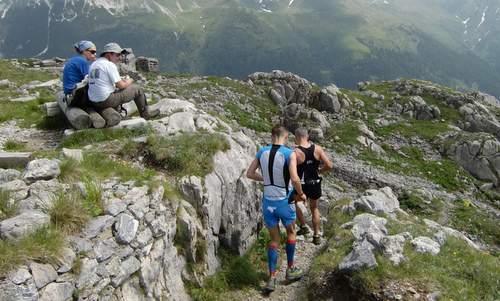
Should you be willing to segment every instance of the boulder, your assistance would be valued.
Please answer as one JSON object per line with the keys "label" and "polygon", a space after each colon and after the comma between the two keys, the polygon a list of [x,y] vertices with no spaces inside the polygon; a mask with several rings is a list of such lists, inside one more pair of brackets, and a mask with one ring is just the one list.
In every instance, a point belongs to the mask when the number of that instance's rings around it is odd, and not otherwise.
{"label": "boulder", "polygon": [[342,108],[341,103],[339,99],[342,94],[338,88],[334,84],[330,84],[330,85],[320,91],[318,98],[319,102],[317,105],[317,109],[321,111],[326,111],[330,113],[339,113]]}
{"label": "boulder", "polygon": [[160,112],[160,116],[167,116],[172,114],[176,112],[195,112],[196,108],[194,104],[190,102],[178,99],[162,99],[156,103],[152,105],[151,104],[151,109],[154,110],[158,109]]}
{"label": "boulder", "polygon": [[383,254],[390,260],[393,264],[398,265],[405,260],[404,253],[403,255],[405,242],[407,238],[411,239],[411,235],[408,233],[400,234],[388,236],[382,238],[381,242]]}
{"label": "boulder", "polygon": [[379,190],[375,190],[371,189],[366,191],[366,195],[354,200],[352,204],[356,209],[361,210],[365,210],[374,213],[378,214],[383,213],[394,213],[399,207],[399,202],[396,196],[392,191],[391,187],[385,187]]}
{"label": "boulder", "polygon": [[29,162],[24,174],[23,179],[28,183],[32,183],[39,180],[49,180],[55,178],[60,175],[60,170],[59,166],[60,162],[59,160],[37,159]]}
{"label": "boulder", "polygon": [[407,102],[402,103],[396,102],[391,105],[391,110],[398,114],[405,115],[418,120],[431,120],[440,118],[441,113],[438,107],[433,105],[428,105],[422,97],[418,96],[410,96]]}
{"label": "boulder", "polygon": [[496,136],[497,139],[500,139],[500,123],[496,116],[484,105],[480,103],[475,102],[465,104],[459,108],[459,112],[463,115],[466,121],[465,130],[473,132],[482,132],[489,133]]}
{"label": "boulder", "polygon": [[9,193],[9,196],[16,201],[19,201],[25,199],[28,195],[28,186],[23,182],[25,181],[19,180],[18,179],[12,181],[1,184],[0,185],[0,190]]}
{"label": "boulder", "polygon": [[81,149],[75,149],[63,148],[62,151],[62,153],[65,158],[69,158],[79,162],[83,161],[83,153]]}
{"label": "boulder", "polygon": [[21,174],[21,172],[17,170],[13,169],[0,169],[0,184],[6,183],[20,178]]}
{"label": "boulder", "polygon": [[439,254],[440,250],[440,246],[438,242],[435,241],[428,237],[422,236],[412,239],[411,243],[414,247],[417,252],[422,253],[428,253],[435,256],[435,255]]}
{"label": "boulder", "polygon": [[3,239],[18,239],[37,230],[38,229],[48,225],[50,222],[50,217],[42,212],[36,211],[27,211],[17,216],[4,220],[0,222],[0,237]]}
{"label": "boulder", "polygon": [[185,133],[191,133],[196,132],[196,128],[194,120],[194,115],[189,112],[178,112],[180,113],[175,113],[170,116],[168,120],[168,124],[166,128],[167,134],[172,135],[180,132]]}
{"label": "boulder", "polygon": [[339,265],[339,270],[354,271],[359,270],[365,268],[372,268],[378,266],[373,252],[374,246],[365,239],[360,242],[355,242],[353,246],[353,250],[343,259]]}
{"label": "boulder", "polygon": [[449,157],[473,175],[479,179],[492,182],[496,187],[500,187],[500,143],[496,138],[491,135],[482,133],[462,133],[454,135],[450,135],[441,141],[441,152]]}

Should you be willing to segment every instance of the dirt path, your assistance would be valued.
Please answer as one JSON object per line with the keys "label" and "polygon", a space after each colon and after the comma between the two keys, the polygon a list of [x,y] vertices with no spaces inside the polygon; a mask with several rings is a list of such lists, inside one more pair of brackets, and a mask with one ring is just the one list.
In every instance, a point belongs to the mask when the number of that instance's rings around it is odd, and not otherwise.
{"label": "dirt path", "polygon": [[[304,300],[304,295],[308,281],[308,273],[315,257],[327,242],[323,240],[321,245],[317,246],[312,243],[312,233],[307,236],[297,236],[296,265],[304,271],[305,276],[299,281],[287,284],[285,280],[285,275],[287,263],[286,260],[286,254],[282,248],[279,255],[280,269],[277,276],[278,280],[276,291],[267,296],[262,293],[262,291],[253,288],[238,292],[238,300],[270,300],[283,301]],[[264,287],[266,283],[262,282],[260,287]]]}

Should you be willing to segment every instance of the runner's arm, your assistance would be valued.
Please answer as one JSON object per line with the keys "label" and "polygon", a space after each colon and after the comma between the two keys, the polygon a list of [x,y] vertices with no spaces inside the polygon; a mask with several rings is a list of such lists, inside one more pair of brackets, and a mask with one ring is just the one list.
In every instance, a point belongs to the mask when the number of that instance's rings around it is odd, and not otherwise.
{"label": "runner's arm", "polygon": [[260,167],[258,159],[254,159],[248,169],[246,174],[247,178],[257,181],[263,181],[263,179],[262,175],[257,172],[257,169]]}
{"label": "runner's arm", "polygon": [[321,160],[323,164],[322,166],[319,170],[319,173],[322,174],[333,169],[333,164],[331,160],[329,158],[324,150],[320,147],[318,147],[318,149],[320,157],[320,162]]}
{"label": "runner's arm", "polygon": [[295,189],[298,197],[305,201],[307,198],[302,189],[302,184],[297,172],[297,161],[296,154],[297,153],[293,152],[290,156],[289,170],[290,178]]}

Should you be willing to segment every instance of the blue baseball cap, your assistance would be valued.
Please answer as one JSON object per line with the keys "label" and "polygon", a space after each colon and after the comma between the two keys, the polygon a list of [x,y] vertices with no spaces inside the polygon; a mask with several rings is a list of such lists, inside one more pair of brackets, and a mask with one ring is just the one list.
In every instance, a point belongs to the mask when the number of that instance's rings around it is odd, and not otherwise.
{"label": "blue baseball cap", "polygon": [[94,43],[90,41],[84,40],[79,42],[75,44],[74,45],[75,49],[80,50],[78,51],[82,52],[90,48],[94,47],[94,48],[96,47]]}

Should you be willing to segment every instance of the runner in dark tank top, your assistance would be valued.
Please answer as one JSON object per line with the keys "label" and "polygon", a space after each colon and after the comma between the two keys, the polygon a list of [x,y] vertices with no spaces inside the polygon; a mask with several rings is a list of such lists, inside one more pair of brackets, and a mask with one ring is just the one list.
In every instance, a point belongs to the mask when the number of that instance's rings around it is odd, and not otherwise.
{"label": "runner in dark tank top", "polygon": [[[314,231],[313,240],[314,244],[321,244],[320,231],[320,213],[318,209],[318,201],[321,197],[322,193],[321,188],[321,179],[320,174],[328,171],[333,168],[333,164],[320,146],[310,143],[307,129],[303,128],[298,128],[295,133],[297,146],[295,150],[297,157],[297,170],[302,183],[302,188],[308,199],[312,215],[312,222]],[[297,203],[297,217],[299,221],[300,228],[296,235],[304,235],[309,233],[309,229],[306,225],[306,221],[303,212],[305,208],[301,203]]]}

